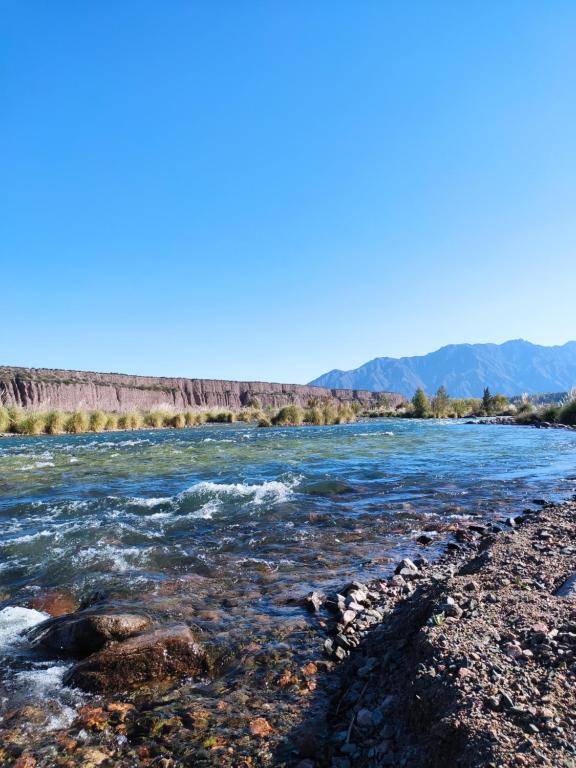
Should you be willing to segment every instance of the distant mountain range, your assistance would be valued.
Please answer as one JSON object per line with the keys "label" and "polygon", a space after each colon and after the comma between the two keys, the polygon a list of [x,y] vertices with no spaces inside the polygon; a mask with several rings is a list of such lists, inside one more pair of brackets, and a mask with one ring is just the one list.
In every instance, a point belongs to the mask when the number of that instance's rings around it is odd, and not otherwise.
{"label": "distant mountain range", "polygon": [[443,384],[451,395],[458,397],[479,397],[487,385],[492,392],[512,396],[525,392],[531,394],[537,393],[567,391],[576,385],[576,341],[571,341],[561,346],[542,346],[520,339],[498,344],[459,344],[449,345],[427,355],[397,358],[382,357],[376,358],[353,370],[345,371],[335,369],[310,382],[311,385],[333,388],[360,389],[372,391],[395,391],[410,397],[419,386],[431,395]]}

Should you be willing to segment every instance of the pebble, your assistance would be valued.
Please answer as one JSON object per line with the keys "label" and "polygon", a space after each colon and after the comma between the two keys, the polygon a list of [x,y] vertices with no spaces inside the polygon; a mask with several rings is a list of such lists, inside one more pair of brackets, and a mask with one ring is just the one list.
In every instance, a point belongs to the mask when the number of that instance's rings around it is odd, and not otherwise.
{"label": "pebble", "polygon": [[395,569],[395,573],[404,577],[408,576],[409,577],[418,575],[420,572],[418,568],[412,560],[408,558],[403,558]]}
{"label": "pebble", "polygon": [[359,727],[364,728],[370,728],[373,724],[373,714],[370,709],[365,708],[361,708],[358,712],[356,716],[356,722]]}
{"label": "pebble", "polygon": [[325,602],[326,598],[324,594],[320,592],[316,591],[311,591],[305,598],[305,603],[309,608],[315,612],[319,612],[323,603]]}

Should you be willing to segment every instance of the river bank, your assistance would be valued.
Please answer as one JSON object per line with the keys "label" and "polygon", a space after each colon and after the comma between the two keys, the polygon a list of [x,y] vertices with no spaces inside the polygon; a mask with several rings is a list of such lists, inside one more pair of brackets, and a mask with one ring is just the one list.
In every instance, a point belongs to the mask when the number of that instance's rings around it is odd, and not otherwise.
{"label": "river bank", "polygon": [[[575,754],[576,558],[575,554],[576,502],[543,506],[510,520],[506,530],[497,530],[498,526],[473,526],[463,533],[460,548],[431,566],[413,572],[404,566],[403,576],[387,606],[387,618],[349,658],[328,717],[326,765],[342,768],[353,766],[404,766],[430,768],[445,766],[574,766]],[[409,597],[398,595],[407,589]]]}

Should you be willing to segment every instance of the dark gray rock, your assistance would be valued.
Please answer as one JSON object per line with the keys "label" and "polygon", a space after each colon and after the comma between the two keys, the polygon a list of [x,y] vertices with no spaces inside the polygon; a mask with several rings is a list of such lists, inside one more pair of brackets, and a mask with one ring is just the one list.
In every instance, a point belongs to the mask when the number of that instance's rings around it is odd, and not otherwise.
{"label": "dark gray rock", "polygon": [[60,653],[78,657],[83,657],[100,650],[108,643],[115,641],[121,641],[139,634],[149,629],[152,623],[149,617],[135,613],[87,612],[81,611],[56,618],[50,619],[34,627],[28,634],[28,640],[33,646],[46,648]]}

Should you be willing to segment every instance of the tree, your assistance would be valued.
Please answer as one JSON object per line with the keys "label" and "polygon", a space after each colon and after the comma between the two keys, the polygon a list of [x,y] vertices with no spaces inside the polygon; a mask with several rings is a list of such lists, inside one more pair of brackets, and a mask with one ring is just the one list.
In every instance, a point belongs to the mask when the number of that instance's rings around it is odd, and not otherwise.
{"label": "tree", "polygon": [[504,411],[508,405],[508,398],[501,394],[497,394],[491,397],[491,404],[492,412],[497,413]]}
{"label": "tree", "polygon": [[445,416],[449,405],[450,399],[446,389],[443,385],[439,387],[435,396],[432,400],[432,412],[436,418],[441,418]]}
{"label": "tree", "polygon": [[412,401],[414,416],[418,418],[423,418],[428,415],[430,408],[430,403],[425,393],[422,388],[418,388],[413,396]]}
{"label": "tree", "polygon": [[482,407],[484,411],[487,415],[491,415],[493,404],[492,396],[488,387],[485,387],[483,394],[482,403]]}

